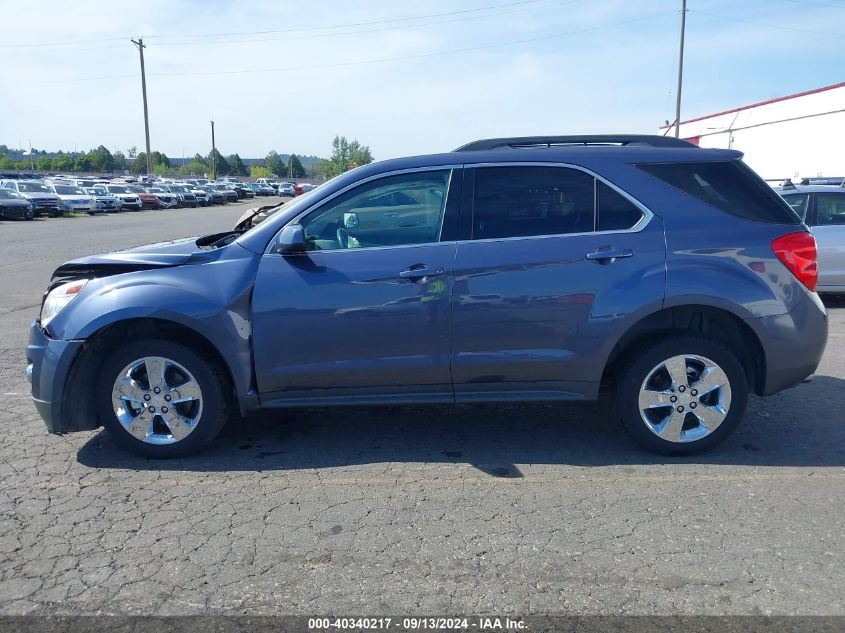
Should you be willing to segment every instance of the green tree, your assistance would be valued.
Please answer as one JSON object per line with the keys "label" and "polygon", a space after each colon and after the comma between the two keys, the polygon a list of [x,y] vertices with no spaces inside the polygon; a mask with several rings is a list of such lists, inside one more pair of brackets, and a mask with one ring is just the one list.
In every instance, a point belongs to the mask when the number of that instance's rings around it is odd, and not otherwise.
{"label": "green tree", "polygon": [[125,156],[121,151],[116,151],[113,156],[113,160],[114,164],[113,167],[115,171],[122,171],[127,169],[127,161]]}
{"label": "green tree", "polygon": [[7,170],[15,169],[14,168],[16,162],[7,156],[3,155],[0,158],[0,169]]}
{"label": "green tree", "polygon": [[253,178],[268,178],[272,176],[270,169],[264,166],[256,165],[251,165],[249,168],[249,176]]}
{"label": "green tree", "polygon": [[345,136],[336,135],[332,143],[333,147],[332,155],[325,167],[327,177],[332,177],[354,168],[373,162],[373,157],[368,146],[361,145],[358,140],[348,141]]}
{"label": "green tree", "polygon": [[248,172],[246,166],[241,159],[237,153],[236,153],[228,157],[227,161],[230,167],[231,174],[241,176],[246,176]]}
{"label": "green tree", "polygon": [[151,157],[151,161],[153,168],[157,165],[163,166],[168,168],[171,166],[169,158],[164,154],[158,151],[153,151]]}
{"label": "green tree", "polygon": [[208,166],[208,162],[206,158],[200,154],[196,153],[191,162],[200,163],[206,166]]}
{"label": "green tree", "polygon": [[137,147],[133,146],[127,150],[127,156],[128,158],[133,160],[138,157],[137,156],[138,154]]}
{"label": "green tree", "polygon": [[73,172],[82,172],[91,171],[91,165],[89,161],[85,155],[80,155],[75,158],[73,162]]}
{"label": "green tree", "polygon": [[216,149],[209,153],[208,162],[209,166],[214,165],[215,177],[224,176],[231,174],[231,168],[223,155]]}
{"label": "green tree", "polygon": [[68,172],[73,170],[73,166],[74,162],[71,156],[67,154],[61,153],[52,160],[53,165],[52,168],[57,171],[64,172]]}
{"label": "green tree", "polygon": [[270,171],[271,175],[280,176],[284,176],[287,172],[287,167],[285,163],[281,158],[277,152],[273,150],[265,157],[265,167]]}
{"label": "green tree", "polygon": [[[170,170],[170,160],[166,155],[158,151],[153,151],[151,155],[151,166],[153,173],[160,174],[168,173]],[[139,174],[146,173],[147,169],[145,152],[138,152],[130,167],[131,172]]]}
{"label": "green tree", "polygon": [[306,171],[299,158],[294,154],[292,154],[289,159],[288,168],[288,173],[290,177],[295,178],[302,178],[306,176]]}
{"label": "green tree", "polygon": [[146,172],[146,154],[143,152],[137,153],[133,160],[129,168],[132,173],[139,174]]}
{"label": "green tree", "polygon": [[92,170],[100,172],[111,172],[114,168],[114,158],[109,150],[105,146],[101,145],[95,149],[90,151],[85,155],[91,165]]}
{"label": "green tree", "polygon": [[202,175],[208,172],[208,166],[205,162],[194,159],[179,168],[179,173],[184,176],[197,175]]}
{"label": "green tree", "polygon": [[44,171],[49,171],[53,169],[53,162],[51,158],[44,156],[40,156],[35,162],[36,169]]}

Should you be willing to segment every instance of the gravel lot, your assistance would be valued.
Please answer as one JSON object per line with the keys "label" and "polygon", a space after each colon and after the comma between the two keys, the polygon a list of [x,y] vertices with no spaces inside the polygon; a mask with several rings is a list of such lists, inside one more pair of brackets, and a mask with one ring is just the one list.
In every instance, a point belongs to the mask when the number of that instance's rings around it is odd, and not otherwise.
{"label": "gravel lot", "polygon": [[0,478],[0,613],[120,613],[452,614],[461,613],[845,614],[843,514],[845,492],[845,301],[830,299],[831,338],[816,380],[768,399],[754,399],[739,431],[715,453],[690,459],[657,458],[636,448],[601,407],[548,405],[293,411],[230,425],[203,455],[178,461],[148,462],[121,452],[100,430],[61,437],[49,436],[29,400],[23,362],[27,330],[53,267],[72,257],[174,237],[226,230],[249,205],[122,214],[115,216],[0,223]]}

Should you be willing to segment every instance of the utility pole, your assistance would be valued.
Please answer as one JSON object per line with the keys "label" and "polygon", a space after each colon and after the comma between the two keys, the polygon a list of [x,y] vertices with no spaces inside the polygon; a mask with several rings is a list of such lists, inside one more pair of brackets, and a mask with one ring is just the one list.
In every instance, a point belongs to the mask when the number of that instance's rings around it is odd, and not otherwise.
{"label": "utility pole", "polygon": [[139,37],[138,41],[130,40],[138,49],[140,54],[140,59],[142,86],[145,132],[146,148],[146,169],[148,175],[152,172],[151,161],[151,153],[148,114],[147,97],[145,76],[144,53],[146,47],[143,43],[143,39]]}
{"label": "utility pole", "polygon": [[216,149],[215,142],[214,125],[214,121],[212,120],[210,121],[211,127],[212,147],[211,162],[211,179],[216,181]]}
{"label": "utility pole", "polygon": [[680,38],[677,89],[676,93],[675,132],[675,137],[679,139],[679,135],[681,120],[681,101],[682,91],[683,69],[684,47],[686,7],[686,0],[682,0]]}

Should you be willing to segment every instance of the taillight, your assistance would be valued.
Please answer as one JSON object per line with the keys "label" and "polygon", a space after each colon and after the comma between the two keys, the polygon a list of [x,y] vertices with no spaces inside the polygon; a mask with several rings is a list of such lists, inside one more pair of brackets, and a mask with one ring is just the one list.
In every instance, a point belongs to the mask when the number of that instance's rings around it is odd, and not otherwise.
{"label": "taillight", "polygon": [[816,291],[818,279],[817,251],[814,237],[809,232],[795,232],[780,237],[774,240],[771,245],[772,250],[796,278],[811,291]]}

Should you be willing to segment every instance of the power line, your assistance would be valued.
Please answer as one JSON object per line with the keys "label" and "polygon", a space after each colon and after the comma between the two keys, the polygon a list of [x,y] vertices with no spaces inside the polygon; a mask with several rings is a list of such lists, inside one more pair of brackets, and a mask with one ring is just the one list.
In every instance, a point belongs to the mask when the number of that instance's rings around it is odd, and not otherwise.
{"label": "power line", "polygon": [[[196,34],[194,37],[200,38],[251,35],[257,35],[280,34],[294,32],[307,32],[322,30],[348,28],[410,21],[436,17],[441,17],[485,11],[498,8],[502,8],[520,5],[535,4],[542,0],[518,0],[518,1],[467,9],[405,17],[390,18],[363,22],[335,24],[334,25],[255,31],[225,32]],[[147,39],[160,39],[184,36],[180,35],[163,35],[161,36],[151,36]]]}
{"label": "power line", "polygon": [[820,2],[816,2],[807,0],[785,0],[785,1],[808,6],[826,7],[829,8],[845,9],[845,5],[824,3]]}
{"label": "power line", "polygon": [[706,12],[690,9],[689,12],[724,20],[755,25],[775,29],[821,35],[840,37],[845,36],[845,33],[840,33],[820,31],[775,25],[759,22],[752,20],[714,14]]}
{"label": "power line", "polygon": [[64,46],[80,44],[91,44],[109,42],[125,41],[127,37],[116,37],[110,38],[88,40],[77,40],[61,42],[53,42],[45,41],[26,43],[4,43],[0,44],[0,48],[35,47],[41,48],[46,47]]}
{"label": "power line", "polygon": [[[503,47],[549,40],[616,27],[676,14],[676,11],[666,11],[627,20],[546,35],[477,46],[465,47],[412,55],[354,61],[297,66],[225,70],[167,73],[150,73],[150,76],[167,77],[216,76],[314,70],[414,60]],[[86,77],[61,80],[21,82],[1,84],[6,86],[80,82],[107,79],[103,77]],[[109,79],[132,77],[134,75],[120,75],[107,78]]]}
{"label": "power line", "polygon": [[[518,1],[485,6],[477,8],[404,17],[392,18],[362,22],[298,28],[252,31],[208,33],[200,33],[193,36],[199,39],[213,37],[279,34],[297,32],[309,32],[323,30],[368,26],[379,24],[397,23],[423,19],[471,13],[522,5],[535,4],[543,0],[518,0]],[[75,40],[59,42],[42,41],[21,43],[0,43],[0,48],[53,47],[69,46],[81,44],[90,44],[125,41],[127,36],[119,37],[84,40]],[[147,40],[153,39],[157,40],[173,38],[183,38],[185,34],[146,35]]]}
{"label": "power line", "polygon": [[[282,37],[221,40],[206,40],[167,42],[158,44],[159,49],[174,46],[203,46],[223,44],[234,44],[241,43],[252,44],[264,42],[272,42],[331,37],[341,37],[353,35],[386,32],[398,30],[464,22],[496,17],[535,9],[535,7],[521,7],[512,10],[480,15],[473,15],[421,23],[396,25],[385,28],[369,28],[342,32],[326,33],[306,33],[299,35]],[[566,1],[553,3],[559,5],[573,4],[583,0],[564,0]],[[547,0],[537,0],[542,3]]]}

